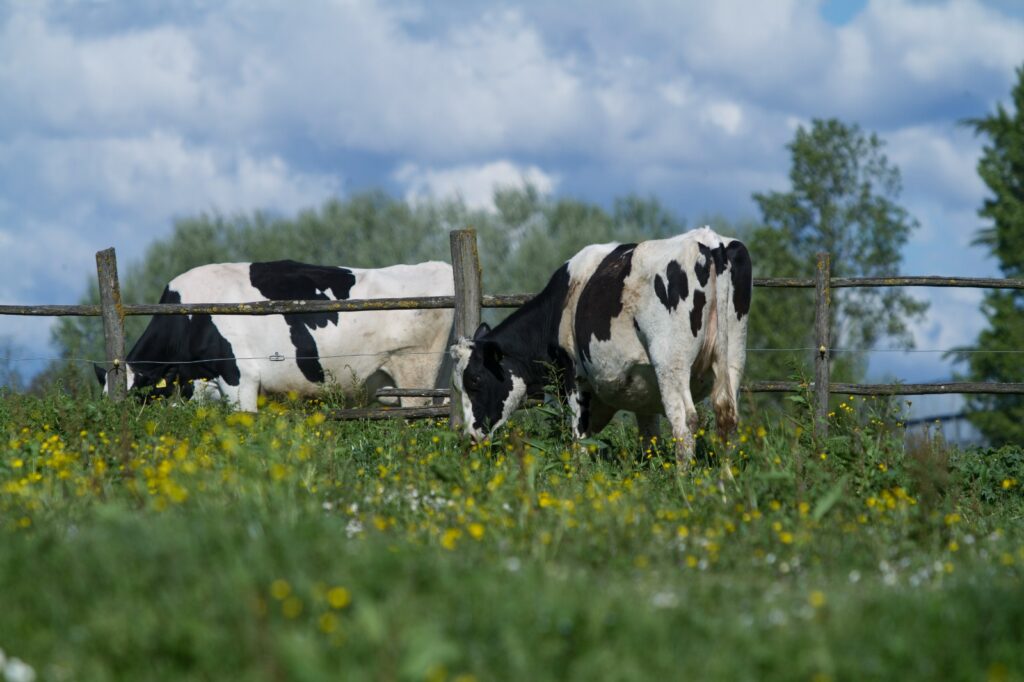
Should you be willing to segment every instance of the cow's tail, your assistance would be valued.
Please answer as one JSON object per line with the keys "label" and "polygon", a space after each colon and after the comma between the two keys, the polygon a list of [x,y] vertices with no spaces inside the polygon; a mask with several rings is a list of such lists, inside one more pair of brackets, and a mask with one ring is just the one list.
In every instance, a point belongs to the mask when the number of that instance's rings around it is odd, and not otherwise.
{"label": "cow's tail", "polygon": [[720,282],[718,307],[719,317],[719,328],[722,343],[718,346],[724,354],[723,378],[727,377],[719,395],[715,396],[716,416],[720,413],[717,405],[721,404],[722,412],[718,423],[729,430],[734,428],[738,420],[738,394],[745,366],[747,331],[752,290],[752,262],[745,246],[741,241],[733,240],[725,246],[726,268],[719,278]]}
{"label": "cow's tail", "polygon": [[[716,428],[719,436],[724,438],[734,429],[737,422],[737,387],[733,385],[729,364],[730,318],[728,312],[729,302],[732,297],[732,288],[727,263],[720,272],[714,264],[709,263],[712,273],[709,289],[715,293],[713,312],[716,318],[713,325],[709,325],[709,331],[713,329],[713,368],[714,376],[711,394],[711,401],[716,417]],[[709,254],[708,261],[712,260]]]}

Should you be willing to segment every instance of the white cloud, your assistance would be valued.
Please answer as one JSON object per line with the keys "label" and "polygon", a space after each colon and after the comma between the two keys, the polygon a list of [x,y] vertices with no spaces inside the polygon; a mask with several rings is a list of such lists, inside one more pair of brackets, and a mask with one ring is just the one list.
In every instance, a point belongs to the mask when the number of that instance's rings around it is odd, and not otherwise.
{"label": "white cloud", "polygon": [[130,215],[145,215],[150,220],[165,221],[177,214],[212,208],[229,211],[263,208],[291,211],[317,203],[338,190],[338,181],[332,177],[295,171],[279,156],[256,156],[246,151],[191,144],[177,133],[155,130],[145,135],[125,137],[43,138],[23,137],[0,146],[0,160],[19,169],[22,180],[47,196],[47,201],[60,205],[64,202],[82,202],[125,212]]}
{"label": "white cloud", "polygon": [[959,82],[971,76],[979,67],[1007,71],[1018,65],[1024,50],[1024,25],[973,0],[957,0],[936,4],[873,0],[862,16],[863,30],[873,33],[888,51],[899,55],[898,65],[911,77],[922,82],[938,82],[947,87],[951,80]]}
{"label": "white cloud", "polygon": [[887,151],[891,160],[900,167],[904,179],[909,179],[914,191],[932,193],[935,202],[948,206],[980,205],[986,189],[976,170],[976,164],[982,148],[981,141],[962,129],[956,129],[952,121],[943,126],[927,125],[907,126],[895,131],[887,136]]}
{"label": "white cloud", "polygon": [[459,198],[470,208],[495,211],[493,200],[495,189],[516,188],[530,184],[542,194],[551,194],[558,185],[558,177],[545,172],[536,166],[519,166],[507,160],[499,160],[479,165],[466,165],[440,169],[424,168],[412,163],[404,164],[393,173],[394,179],[405,187],[405,198],[412,203],[428,199]]}
{"label": "white cloud", "polygon": [[850,24],[838,29],[840,49],[818,91],[836,102],[842,115],[886,121],[897,119],[910,120],[957,106],[988,104],[988,99],[979,92],[999,83],[1007,89],[1014,69],[1024,59],[1024,23],[989,9],[976,0],[951,0],[941,3],[923,3],[906,0],[873,0]]}
{"label": "white cloud", "polygon": [[81,38],[47,21],[46,5],[42,3],[18,3],[9,18],[0,28],[0,90],[4,90],[5,122],[0,127],[13,133],[35,130],[70,132],[86,129],[104,131],[145,128],[161,121],[184,121],[196,110],[202,95],[198,81],[199,56],[189,36],[171,25],[100,38]]}

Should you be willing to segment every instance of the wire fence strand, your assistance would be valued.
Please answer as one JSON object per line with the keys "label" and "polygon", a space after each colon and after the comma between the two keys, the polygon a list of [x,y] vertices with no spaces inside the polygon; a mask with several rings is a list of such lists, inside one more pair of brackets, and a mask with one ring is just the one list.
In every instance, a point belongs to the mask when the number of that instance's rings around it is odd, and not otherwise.
{"label": "wire fence strand", "polygon": [[[257,356],[233,356],[202,358],[189,360],[163,359],[129,360],[129,364],[174,365],[186,365],[228,361],[264,361],[273,362],[375,357],[385,355],[393,357],[416,356],[443,356],[448,351],[403,351],[399,352],[380,351],[376,352],[315,355],[286,355],[279,353]],[[1024,354],[1024,349],[982,349],[976,348],[934,349],[915,349],[893,348],[865,349],[830,348],[828,353],[854,353],[867,354],[876,353],[985,354],[996,354],[1019,355]],[[105,358],[100,358],[53,356],[0,356],[0,363],[37,362],[59,362],[86,363],[104,365],[110,362]],[[790,348],[747,348],[748,353],[779,353],[816,352],[820,350],[813,347],[794,347]]]}

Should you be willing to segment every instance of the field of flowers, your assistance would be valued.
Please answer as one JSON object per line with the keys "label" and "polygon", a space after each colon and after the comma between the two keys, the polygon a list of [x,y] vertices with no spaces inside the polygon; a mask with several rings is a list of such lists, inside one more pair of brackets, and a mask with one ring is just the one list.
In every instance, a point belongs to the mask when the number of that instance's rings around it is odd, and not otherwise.
{"label": "field of flowers", "polygon": [[702,433],[699,462],[683,473],[656,446],[643,452],[632,428],[618,423],[583,448],[573,448],[547,407],[523,413],[502,440],[480,447],[467,445],[440,423],[340,423],[327,420],[318,405],[268,403],[254,416],[207,405],[117,405],[54,394],[44,397],[0,396],[0,679],[81,680],[470,680],[807,679],[1024,679],[1024,455],[1020,448],[960,451],[932,438],[907,438],[885,405],[851,399],[837,405],[829,442],[815,443],[800,412],[747,423],[731,444]]}

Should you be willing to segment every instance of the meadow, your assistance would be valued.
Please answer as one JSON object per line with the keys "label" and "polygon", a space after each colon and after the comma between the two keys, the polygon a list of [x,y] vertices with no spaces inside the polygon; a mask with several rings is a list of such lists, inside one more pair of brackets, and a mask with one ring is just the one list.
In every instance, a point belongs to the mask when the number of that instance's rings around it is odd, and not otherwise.
{"label": "meadow", "polygon": [[[446,422],[388,423],[331,422],[320,403],[266,402],[258,414],[231,413],[218,405],[139,404],[77,399],[56,391],[42,397],[5,394],[0,399],[0,645],[10,678],[49,680],[585,680],[698,679],[703,680],[1024,679],[1024,451],[1019,447],[961,450],[930,436],[907,437],[898,420],[898,403],[850,398],[837,402],[828,442],[815,442],[799,395],[787,416],[748,417],[731,443],[702,432],[695,465],[681,472],[663,444],[644,449],[627,421],[574,448],[550,406],[522,412],[495,442],[473,447],[448,431]],[[29,668],[9,668],[14,657]]]}

